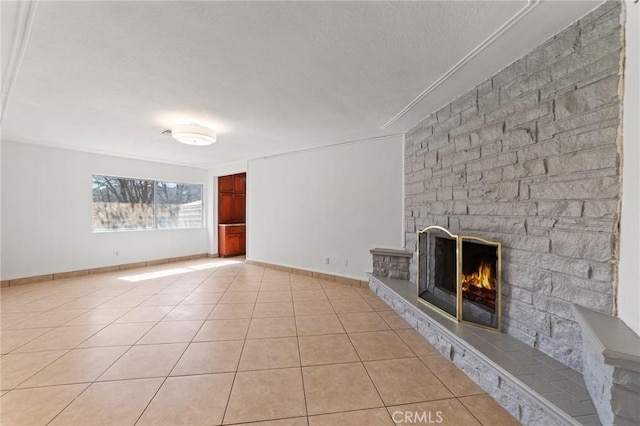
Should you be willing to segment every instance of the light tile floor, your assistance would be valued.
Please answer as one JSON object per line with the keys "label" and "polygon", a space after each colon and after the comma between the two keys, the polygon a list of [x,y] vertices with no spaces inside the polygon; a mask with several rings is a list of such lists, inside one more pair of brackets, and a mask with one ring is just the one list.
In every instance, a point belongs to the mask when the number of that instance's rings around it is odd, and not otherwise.
{"label": "light tile floor", "polygon": [[174,425],[267,424],[275,426],[374,425],[412,424],[473,425],[516,425],[516,421],[369,290],[245,264],[237,259],[204,259],[1,289],[1,380],[0,421],[1,425]]}

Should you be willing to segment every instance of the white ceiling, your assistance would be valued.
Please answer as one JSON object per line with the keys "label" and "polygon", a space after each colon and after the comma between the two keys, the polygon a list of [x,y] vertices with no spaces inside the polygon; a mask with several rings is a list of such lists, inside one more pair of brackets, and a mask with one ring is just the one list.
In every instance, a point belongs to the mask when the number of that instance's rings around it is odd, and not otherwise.
{"label": "white ceiling", "polygon": [[[370,2],[190,2],[183,1],[81,2],[42,1],[21,15],[16,4],[2,0],[2,62],[18,65],[4,72],[13,81],[3,116],[2,139],[208,168],[267,155],[403,132],[434,110],[477,84],[597,6],[597,2],[474,1]],[[177,123],[194,122],[215,127],[218,132],[218,142],[208,148],[180,145],[162,132]],[[26,34],[11,50],[15,34]]]}

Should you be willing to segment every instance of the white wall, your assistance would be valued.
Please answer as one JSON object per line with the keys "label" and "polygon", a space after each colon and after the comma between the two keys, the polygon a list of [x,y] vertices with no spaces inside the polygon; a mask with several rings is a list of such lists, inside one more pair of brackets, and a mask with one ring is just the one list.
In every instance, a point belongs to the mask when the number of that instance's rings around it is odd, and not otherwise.
{"label": "white wall", "polygon": [[217,205],[218,201],[217,199],[218,193],[218,179],[217,174],[212,170],[207,171],[207,181],[209,185],[207,201],[207,229],[208,253],[214,254],[218,254],[218,229],[217,225],[218,219],[218,209]]}
{"label": "white wall", "polygon": [[640,334],[640,82],[640,4],[629,0],[625,2],[626,8],[626,26],[625,30],[626,48],[623,117],[623,175],[620,252],[618,297],[618,316],[638,334]]}
{"label": "white wall", "polygon": [[[2,143],[2,280],[151,260],[204,253],[209,249],[208,229],[128,231],[109,233],[92,233],[91,188],[91,174],[99,174],[156,179],[162,179],[204,184],[205,200],[208,211],[212,208],[211,184],[206,170],[71,151],[9,142]],[[212,217],[208,213],[207,224],[211,224]],[[120,253],[116,258],[114,251]]]}
{"label": "white wall", "polygon": [[2,248],[1,239],[2,235],[4,235],[2,231],[3,227],[2,222],[2,192],[3,194],[2,185],[2,181],[3,183],[1,169],[2,163],[2,153],[3,149],[2,148],[3,144],[1,134],[0,136],[0,280],[3,275],[3,271],[1,259],[3,258],[2,253]]}
{"label": "white wall", "polygon": [[[403,243],[403,136],[393,136],[249,161],[247,175],[247,259],[354,278],[365,279],[365,271],[372,270],[372,259],[369,250],[374,247],[401,248]],[[330,258],[330,264],[325,264],[324,257]]]}

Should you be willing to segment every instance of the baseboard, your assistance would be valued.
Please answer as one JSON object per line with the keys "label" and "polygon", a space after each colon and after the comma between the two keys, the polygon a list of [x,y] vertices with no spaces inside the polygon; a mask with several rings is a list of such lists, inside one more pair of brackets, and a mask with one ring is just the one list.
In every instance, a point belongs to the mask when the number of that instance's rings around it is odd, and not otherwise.
{"label": "baseboard", "polygon": [[313,271],[270,263],[250,260],[245,260],[245,263],[249,265],[254,265],[299,275],[310,276],[319,279],[346,284],[351,286],[360,287],[368,287],[368,281],[350,278]]}
{"label": "baseboard", "polygon": [[204,253],[200,254],[168,258],[132,263],[96,268],[62,272],[0,281],[0,286],[5,287],[57,280],[104,273],[120,271],[147,266],[154,266],[158,265],[185,261],[206,258],[219,258],[217,253]]}

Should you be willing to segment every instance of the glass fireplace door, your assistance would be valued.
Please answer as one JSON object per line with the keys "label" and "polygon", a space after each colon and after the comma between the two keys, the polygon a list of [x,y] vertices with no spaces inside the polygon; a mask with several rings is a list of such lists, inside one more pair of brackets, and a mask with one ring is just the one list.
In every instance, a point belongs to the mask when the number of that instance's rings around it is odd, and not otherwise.
{"label": "glass fireplace door", "polygon": [[432,226],[418,232],[418,265],[417,286],[418,300],[458,320],[493,329],[501,330],[501,244],[476,237],[455,235],[442,227]]}

